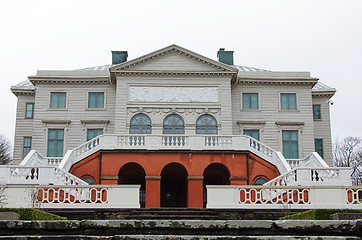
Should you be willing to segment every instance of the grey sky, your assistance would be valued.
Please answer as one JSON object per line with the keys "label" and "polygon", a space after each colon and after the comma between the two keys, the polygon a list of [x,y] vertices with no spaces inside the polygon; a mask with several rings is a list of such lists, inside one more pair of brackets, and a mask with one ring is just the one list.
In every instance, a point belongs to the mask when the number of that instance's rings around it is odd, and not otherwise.
{"label": "grey sky", "polygon": [[107,64],[111,64],[111,50],[128,50],[129,60],[172,44],[176,44],[216,60],[216,52],[221,47],[234,51],[234,64],[261,68],[276,71],[308,71],[324,83],[337,89],[337,93],[332,99],[335,105],[331,106],[332,137],[362,136],[361,90],[362,84],[362,1],[357,0],[339,1],[307,1],[242,0],[230,1],[187,1],[142,1],[138,0],[126,1],[70,1],[66,0],[60,1],[17,1],[0,2],[0,63],[1,82],[0,107],[2,115],[0,127],[0,133],[13,142],[16,108],[16,97],[10,92],[10,87],[26,79],[38,70],[75,69]]}

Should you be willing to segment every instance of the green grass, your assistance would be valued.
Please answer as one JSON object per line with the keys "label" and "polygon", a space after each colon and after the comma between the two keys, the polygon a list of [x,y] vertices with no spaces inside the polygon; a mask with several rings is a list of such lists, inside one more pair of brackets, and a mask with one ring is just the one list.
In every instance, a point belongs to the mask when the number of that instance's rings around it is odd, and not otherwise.
{"label": "green grass", "polygon": [[21,220],[64,220],[68,219],[66,217],[62,217],[54,214],[44,212],[36,209],[28,208],[0,208],[0,212],[14,212],[19,214]]}
{"label": "green grass", "polygon": [[315,210],[310,210],[296,214],[291,215],[279,218],[281,220],[330,220],[330,216],[335,213],[362,213],[362,210],[358,209],[313,209]]}

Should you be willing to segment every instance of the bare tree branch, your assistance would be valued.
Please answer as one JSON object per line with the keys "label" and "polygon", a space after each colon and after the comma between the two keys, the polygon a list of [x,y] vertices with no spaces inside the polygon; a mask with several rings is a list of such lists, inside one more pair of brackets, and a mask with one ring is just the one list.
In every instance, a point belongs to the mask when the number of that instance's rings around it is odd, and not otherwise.
{"label": "bare tree branch", "polygon": [[4,137],[5,136],[0,135],[0,165],[11,164],[12,160],[12,150],[10,142]]}

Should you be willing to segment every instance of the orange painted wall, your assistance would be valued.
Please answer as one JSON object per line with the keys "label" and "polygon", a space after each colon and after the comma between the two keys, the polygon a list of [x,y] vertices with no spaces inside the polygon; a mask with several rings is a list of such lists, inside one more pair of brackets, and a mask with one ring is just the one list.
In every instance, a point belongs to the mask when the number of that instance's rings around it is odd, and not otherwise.
{"label": "orange painted wall", "polygon": [[[75,164],[71,169],[71,173],[81,178],[85,176],[90,176],[94,179],[96,183],[105,184],[117,184],[117,178],[120,168],[124,165],[131,162],[137,163],[143,167],[147,176],[160,176],[163,168],[170,163],[179,163],[183,165],[187,171],[189,177],[201,177],[206,167],[213,163],[220,163],[226,166],[229,170],[230,174],[235,179],[230,183],[234,185],[251,185],[259,176],[271,180],[280,174],[273,165],[250,153],[224,153],[208,152],[186,153],[162,152],[101,152],[93,155]],[[190,180],[188,183],[189,187],[188,194],[188,207],[202,207],[202,180]],[[146,180],[146,207],[160,207],[160,201],[159,196],[160,188],[160,181],[150,180]]]}

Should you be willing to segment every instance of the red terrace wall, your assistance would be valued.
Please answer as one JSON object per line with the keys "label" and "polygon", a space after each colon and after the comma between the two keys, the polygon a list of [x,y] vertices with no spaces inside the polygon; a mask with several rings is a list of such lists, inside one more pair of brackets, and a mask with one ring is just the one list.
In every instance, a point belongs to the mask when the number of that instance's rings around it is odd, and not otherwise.
{"label": "red terrace wall", "polygon": [[118,174],[121,167],[125,164],[133,162],[142,166],[146,174],[146,207],[160,207],[160,177],[162,169],[169,163],[179,163],[185,167],[188,175],[188,192],[187,207],[203,208],[202,198],[203,186],[202,176],[206,167],[213,163],[220,163],[226,166],[230,173],[230,184],[235,185],[251,185],[259,177],[263,177],[269,180],[274,178],[279,175],[275,167],[255,155],[248,153],[211,153],[213,152],[197,153],[147,152],[101,152],[93,155],[75,164],[72,168],[70,172],[78,177],[82,178],[86,176],[93,178],[96,183],[105,184],[118,184]]}

